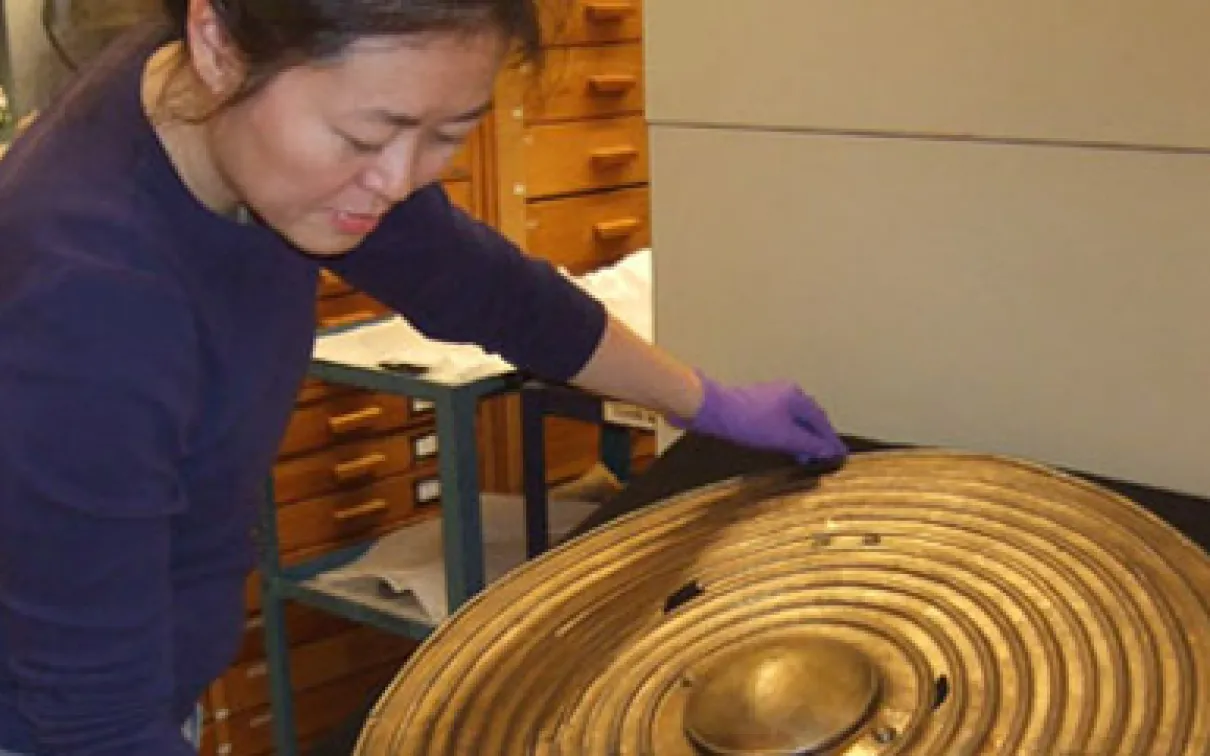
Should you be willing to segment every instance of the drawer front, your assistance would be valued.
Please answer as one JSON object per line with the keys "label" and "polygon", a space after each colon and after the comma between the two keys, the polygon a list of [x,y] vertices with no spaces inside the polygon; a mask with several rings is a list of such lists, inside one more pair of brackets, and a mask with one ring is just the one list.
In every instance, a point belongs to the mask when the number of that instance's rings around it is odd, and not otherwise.
{"label": "drawer front", "polygon": [[543,29],[547,31],[549,45],[563,45],[640,40],[643,33],[643,4],[641,0],[570,0],[570,2],[540,3],[543,14]]}
{"label": "drawer front", "polygon": [[566,418],[550,418],[546,421],[546,448],[547,478],[549,483],[554,484],[563,482],[582,474],[592,467],[600,458],[599,427],[579,421]]}
{"label": "drawer front", "polygon": [[476,212],[473,193],[473,184],[469,181],[453,181],[443,183],[444,188],[452,203],[474,216]]}
{"label": "drawer front", "polygon": [[527,249],[533,254],[548,259],[578,275],[616,262],[627,254],[650,246],[649,191],[645,188],[622,190],[573,198],[534,202],[528,208],[527,231]]}
{"label": "drawer front", "polygon": [[[300,743],[305,743],[343,724],[347,719],[366,707],[374,696],[398,674],[399,663],[389,663],[320,687],[298,693],[294,701],[296,730]],[[272,715],[268,707],[264,706],[242,712],[231,717],[228,728],[229,738],[227,742],[215,744],[218,751],[233,756],[261,756],[272,752]]]}
{"label": "drawer front", "polygon": [[648,181],[647,125],[642,115],[621,118],[534,126],[528,129],[525,139],[525,168],[527,195],[533,198]]}
{"label": "drawer front", "polygon": [[366,439],[400,429],[405,425],[432,420],[432,411],[417,412],[416,408],[425,405],[403,396],[358,391],[350,394],[337,396],[318,403],[297,409],[293,412],[279,451],[282,458],[344,442]]}
{"label": "drawer front", "polygon": [[245,610],[248,615],[258,614],[261,610],[261,575],[259,570],[253,570],[247,577],[245,581]]}
{"label": "drawer front", "polygon": [[[546,455],[548,484],[554,485],[568,481],[583,474],[600,461],[600,426],[566,418],[551,417],[546,420]],[[655,433],[648,431],[632,430],[630,434],[631,440],[631,458],[637,471],[639,460],[649,460],[655,453]]]}
{"label": "drawer front", "polygon": [[316,304],[317,322],[321,329],[347,325],[380,317],[392,313],[390,309],[377,300],[361,292],[354,293],[318,299]]}
{"label": "drawer front", "polygon": [[343,280],[335,273],[326,269],[320,269],[319,276],[317,296],[323,298],[346,295],[354,293],[353,287]]}
{"label": "drawer front", "polygon": [[310,404],[338,396],[352,394],[355,390],[348,386],[329,383],[308,377],[301,386],[296,398],[298,405]]}
{"label": "drawer front", "polygon": [[[283,603],[288,646],[292,647],[299,646],[352,630],[356,625],[351,621],[331,613],[316,609],[294,601],[288,601]],[[265,632],[263,615],[258,613],[246,619],[240,648],[234,660],[236,664],[262,660],[266,657],[265,646]]]}
{"label": "drawer front", "polygon": [[641,43],[629,43],[620,45],[562,48],[549,51],[540,79],[526,86],[526,118],[530,123],[592,117],[638,114],[644,111],[643,57]]}
{"label": "drawer front", "polygon": [[[382,632],[367,626],[360,626],[346,632],[291,649],[291,684],[296,693],[330,683],[384,663],[403,659],[415,649],[417,643],[407,638]],[[220,679],[229,713],[235,713],[261,706],[269,702],[268,667],[263,659],[233,666]]]}
{"label": "drawer front", "polygon": [[342,545],[351,540],[373,537],[408,520],[428,514],[422,510],[435,502],[418,502],[428,482],[437,478],[435,472],[432,476],[414,475],[398,476],[351,491],[342,492],[294,504],[280,509],[278,515],[279,550],[284,556],[296,552]]}
{"label": "drawer front", "polygon": [[276,465],[274,471],[275,498],[278,504],[286,504],[414,471],[422,467],[431,468],[435,462],[438,449],[436,429],[431,427],[420,427],[388,437],[350,443],[322,450],[315,454],[294,458]]}
{"label": "drawer front", "polygon": [[[216,736],[214,723],[206,723],[201,730],[201,742],[199,752],[200,756],[219,756],[218,741]],[[230,747],[228,743],[227,748],[223,750],[225,754],[230,751]]]}

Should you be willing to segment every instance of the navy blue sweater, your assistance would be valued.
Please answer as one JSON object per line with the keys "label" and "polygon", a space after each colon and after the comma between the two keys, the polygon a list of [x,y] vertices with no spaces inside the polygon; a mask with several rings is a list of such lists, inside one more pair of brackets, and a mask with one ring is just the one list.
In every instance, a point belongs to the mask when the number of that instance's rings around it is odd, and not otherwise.
{"label": "navy blue sweater", "polygon": [[[201,207],[175,174],[139,104],[140,69],[155,40],[142,35],[113,48],[0,161],[0,748],[43,755],[164,756],[189,753],[179,727],[206,686],[230,663],[241,635],[244,581],[255,560],[250,530],[313,345],[317,263],[264,228],[239,225]],[[397,207],[363,246],[329,266],[439,339],[478,343],[518,365],[560,381],[578,372],[598,344],[606,321],[604,310],[544,263],[525,257],[504,239],[451,206],[441,188],[434,185]]]}

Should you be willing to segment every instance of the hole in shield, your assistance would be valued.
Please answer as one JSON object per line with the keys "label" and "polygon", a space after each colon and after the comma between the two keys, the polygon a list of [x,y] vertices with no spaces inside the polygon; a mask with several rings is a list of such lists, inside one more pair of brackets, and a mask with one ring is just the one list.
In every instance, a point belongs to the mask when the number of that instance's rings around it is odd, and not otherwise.
{"label": "hole in shield", "polygon": [[950,688],[948,679],[946,675],[940,675],[935,682],[935,691],[933,703],[933,709],[936,710],[945,702],[949,695]]}
{"label": "hole in shield", "polygon": [[670,613],[692,600],[702,595],[705,591],[698,582],[695,580],[687,583],[668,596],[665,602],[664,609],[665,614]]}

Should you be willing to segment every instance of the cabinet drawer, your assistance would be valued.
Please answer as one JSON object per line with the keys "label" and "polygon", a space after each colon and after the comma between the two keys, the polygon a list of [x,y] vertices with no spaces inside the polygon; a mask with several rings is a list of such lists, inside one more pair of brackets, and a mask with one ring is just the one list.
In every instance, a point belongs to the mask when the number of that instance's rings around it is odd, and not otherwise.
{"label": "cabinet drawer", "polygon": [[[319,640],[291,649],[290,657],[292,689],[297,693],[330,683],[387,662],[402,660],[416,648],[415,641],[362,625],[344,633]],[[220,679],[229,713],[235,713],[261,706],[269,702],[268,669],[264,659],[233,666]]]}
{"label": "cabinet drawer", "polygon": [[562,45],[639,40],[643,34],[642,0],[570,0],[569,2],[541,3],[543,27],[548,33],[548,45]]}
{"label": "cabinet drawer", "polygon": [[526,86],[526,119],[530,122],[555,121],[579,118],[638,114],[644,111],[643,59],[641,43],[594,47],[571,47],[547,51],[547,59],[540,78]]}
{"label": "cabinet drawer", "polygon": [[[356,625],[351,621],[334,614],[313,608],[295,601],[285,601],[284,609],[287,639],[287,644],[292,647],[299,646],[352,630]],[[246,618],[241,647],[232,663],[241,663],[257,661],[265,659],[265,632],[263,615],[258,613]]]}
{"label": "cabinet drawer", "polygon": [[350,294],[354,292],[353,287],[343,280],[335,273],[326,269],[320,269],[319,276],[317,296],[323,298]]}
{"label": "cabinet drawer", "polygon": [[[585,473],[600,460],[600,426],[566,418],[551,417],[546,420],[546,447],[547,481],[552,485],[565,482]],[[639,461],[651,458],[655,451],[655,433],[648,431],[632,430],[630,434],[631,440],[631,459],[637,470]]]}
{"label": "cabinet drawer", "polygon": [[349,394],[336,396],[315,404],[294,410],[279,450],[283,458],[345,441],[362,440],[398,429],[405,425],[432,419],[431,411],[418,412],[417,408],[425,405],[407,397],[389,394],[380,394],[358,391]]}
{"label": "cabinet drawer", "polygon": [[261,612],[261,575],[258,569],[250,572],[245,581],[245,601],[244,599],[246,613],[250,615]]}
{"label": "cabinet drawer", "polygon": [[421,467],[432,468],[438,449],[436,428],[421,427],[387,437],[349,443],[323,450],[317,453],[278,463],[274,470],[275,499],[278,504],[285,504],[413,471]]}
{"label": "cabinet drawer", "polygon": [[[399,664],[392,663],[377,667],[330,684],[299,693],[294,700],[296,731],[300,742],[307,742],[340,725],[357,712],[364,709],[373,697],[397,675]],[[224,753],[230,756],[260,756],[272,753],[272,713],[266,705],[240,713],[230,717],[228,729],[229,741],[216,744],[216,753]]]}
{"label": "cabinet drawer", "polygon": [[469,181],[452,181],[443,183],[446,192],[449,197],[452,204],[459,207],[472,215],[476,214],[473,192],[473,184]]}
{"label": "cabinet drawer", "polygon": [[[215,725],[212,723],[208,723],[203,726],[201,733],[201,742],[199,752],[199,756],[219,756],[218,743],[215,731]],[[228,747],[224,751],[225,755],[231,750],[228,743]]]}
{"label": "cabinet drawer", "polygon": [[527,231],[527,248],[532,254],[548,259],[578,275],[616,262],[627,254],[650,246],[649,191],[645,188],[621,190],[572,198],[534,202],[528,208]]}
{"label": "cabinet drawer", "polygon": [[348,386],[329,383],[313,378],[307,377],[301,386],[296,398],[296,403],[300,405],[314,403],[337,396],[352,394],[355,390]]}
{"label": "cabinet drawer", "polygon": [[376,318],[391,313],[390,309],[372,297],[362,292],[356,292],[349,294],[319,298],[316,304],[317,321],[321,329],[347,325]]}
{"label": "cabinet drawer", "polygon": [[354,539],[373,537],[424,512],[417,511],[437,501],[417,501],[422,497],[429,481],[437,479],[435,473],[429,476],[417,475],[397,476],[350,491],[337,493],[281,508],[278,513],[279,550],[282,554],[339,545]]}
{"label": "cabinet drawer", "polygon": [[648,181],[647,132],[643,116],[630,116],[622,118],[539,125],[528,128],[525,140],[525,167],[527,194],[532,198]]}

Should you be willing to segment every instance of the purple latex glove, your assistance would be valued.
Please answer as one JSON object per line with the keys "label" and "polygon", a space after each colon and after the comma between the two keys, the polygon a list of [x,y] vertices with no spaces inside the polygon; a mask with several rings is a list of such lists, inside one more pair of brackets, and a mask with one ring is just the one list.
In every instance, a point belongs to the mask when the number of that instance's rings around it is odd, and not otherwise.
{"label": "purple latex glove", "polygon": [[848,456],[848,449],[836,433],[822,408],[793,382],[780,381],[732,387],[722,386],[698,372],[704,391],[704,400],[696,416],[689,421],[669,417],[670,424],[678,428],[727,440],[741,445],[789,454],[800,463],[841,460]]}

